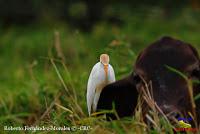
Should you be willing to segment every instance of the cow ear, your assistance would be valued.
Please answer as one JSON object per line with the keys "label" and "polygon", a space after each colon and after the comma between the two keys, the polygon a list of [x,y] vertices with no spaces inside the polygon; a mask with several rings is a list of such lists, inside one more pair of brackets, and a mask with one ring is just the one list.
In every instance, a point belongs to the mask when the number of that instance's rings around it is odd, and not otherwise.
{"label": "cow ear", "polygon": [[196,79],[200,80],[200,60],[199,55],[197,51],[193,46],[189,44],[189,46],[192,51],[198,62],[198,66],[192,71],[192,76],[198,78]]}
{"label": "cow ear", "polygon": [[[192,45],[188,44],[188,45],[192,51],[194,55],[198,60],[200,62],[200,60],[199,55],[197,51]],[[199,64],[200,64],[200,63],[199,63]]]}

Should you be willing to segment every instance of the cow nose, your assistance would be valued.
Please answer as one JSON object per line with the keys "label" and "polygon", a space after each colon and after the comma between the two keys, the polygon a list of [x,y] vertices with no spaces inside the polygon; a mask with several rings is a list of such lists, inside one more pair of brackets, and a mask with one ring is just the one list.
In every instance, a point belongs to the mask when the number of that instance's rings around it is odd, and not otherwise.
{"label": "cow nose", "polygon": [[160,107],[164,114],[171,120],[177,119],[178,118],[180,114],[179,115],[180,112],[174,107],[176,106],[171,105],[167,105],[165,104]]}

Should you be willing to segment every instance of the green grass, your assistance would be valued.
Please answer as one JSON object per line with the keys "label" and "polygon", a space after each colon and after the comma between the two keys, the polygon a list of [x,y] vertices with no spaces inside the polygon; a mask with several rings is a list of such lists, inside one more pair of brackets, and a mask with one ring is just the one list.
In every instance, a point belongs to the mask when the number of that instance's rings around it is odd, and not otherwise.
{"label": "green grass", "polygon": [[[200,30],[199,24],[200,20],[196,12],[186,9],[176,16],[168,18],[163,16],[163,11],[155,8],[156,12],[152,11],[143,13],[127,13],[123,16],[126,23],[121,27],[119,27],[102,22],[97,23],[91,33],[83,33],[78,30],[70,29],[66,24],[60,23],[56,23],[53,25],[36,24],[32,26],[22,27],[13,26],[0,32],[0,68],[1,72],[0,77],[0,129],[1,133],[11,133],[8,131],[3,131],[3,126],[21,126],[25,125],[52,126],[76,126],[87,125],[93,128],[89,131],[77,131],[74,133],[121,133],[149,133],[156,134],[168,129],[170,134],[171,125],[163,119],[159,119],[158,126],[154,126],[152,129],[148,128],[142,120],[139,112],[132,118],[120,121],[107,122],[101,118],[88,117],[86,105],[86,88],[88,77],[92,67],[98,60],[101,53],[108,53],[112,64],[115,70],[117,81],[131,72],[135,60],[140,51],[154,41],[164,35],[168,35],[183,40],[192,44],[199,50],[200,46],[200,40],[199,36]],[[61,48],[64,58],[58,58],[58,51],[55,46],[54,32],[59,31]],[[37,131],[37,133],[49,133],[47,132]],[[13,133],[19,133],[19,131],[13,131]],[[64,133],[64,131],[61,132],[57,131],[57,133]],[[156,114],[154,120],[156,119]]]}

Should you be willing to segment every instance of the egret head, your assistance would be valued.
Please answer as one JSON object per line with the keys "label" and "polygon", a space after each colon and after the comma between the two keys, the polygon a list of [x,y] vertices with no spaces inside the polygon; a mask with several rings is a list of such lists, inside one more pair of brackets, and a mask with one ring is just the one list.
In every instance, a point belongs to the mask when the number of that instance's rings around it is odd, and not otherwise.
{"label": "egret head", "polygon": [[104,66],[104,70],[107,77],[108,72],[109,58],[110,57],[106,54],[101,54],[100,57],[100,61]]}
{"label": "egret head", "polygon": [[101,54],[100,57],[100,62],[104,65],[108,65],[109,63],[109,56],[106,54]]}

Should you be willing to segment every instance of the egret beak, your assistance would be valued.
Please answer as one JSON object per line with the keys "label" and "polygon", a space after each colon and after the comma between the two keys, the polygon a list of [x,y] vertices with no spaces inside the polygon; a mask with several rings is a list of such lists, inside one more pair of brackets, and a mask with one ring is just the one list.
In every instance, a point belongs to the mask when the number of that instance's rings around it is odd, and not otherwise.
{"label": "egret beak", "polygon": [[104,69],[106,77],[108,76],[108,64],[104,64]]}

